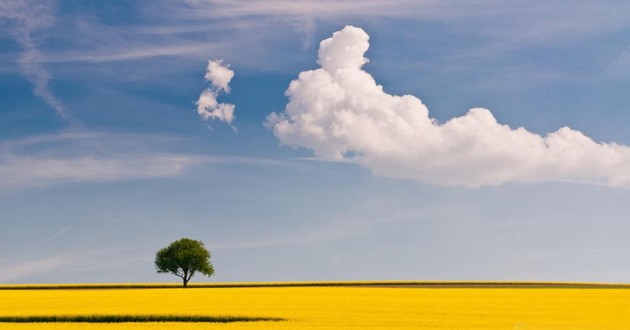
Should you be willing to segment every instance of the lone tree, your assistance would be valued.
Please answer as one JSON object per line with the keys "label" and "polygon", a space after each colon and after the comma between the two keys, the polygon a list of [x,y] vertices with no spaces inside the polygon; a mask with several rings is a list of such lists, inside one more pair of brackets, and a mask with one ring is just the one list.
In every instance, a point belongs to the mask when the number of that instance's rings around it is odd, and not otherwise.
{"label": "lone tree", "polygon": [[182,239],[172,242],[169,246],[158,251],[155,260],[155,265],[158,273],[171,273],[183,279],[183,286],[186,287],[193,275],[198,272],[207,276],[211,276],[214,272],[213,266],[210,262],[210,252],[204,247],[204,243],[200,241],[187,238]]}

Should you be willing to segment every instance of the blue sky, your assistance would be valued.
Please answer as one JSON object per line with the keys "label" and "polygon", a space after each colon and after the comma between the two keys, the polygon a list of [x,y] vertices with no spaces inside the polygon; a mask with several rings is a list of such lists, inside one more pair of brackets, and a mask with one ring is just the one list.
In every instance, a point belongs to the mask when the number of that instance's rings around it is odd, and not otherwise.
{"label": "blue sky", "polygon": [[[630,244],[627,239],[630,190],[630,121],[628,85],[630,81],[630,5],[620,1],[513,1],[506,3],[491,1],[302,1],[142,1],[7,1],[0,3],[0,261],[0,283],[176,281],[175,277],[155,273],[154,252],[174,240],[186,236],[204,241],[211,252],[217,275],[204,281],[365,280],[530,280],[627,282],[630,277]],[[221,60],[234,72],[229,93],[217,91],[217,102],[236,106],[232,122],[202,119],[195,104],[203,91],[213,85],[203,77],[210,60]],[[322,51],[320,41],[328,39],[334,46]],[[366,53],[352,51],[370,45]],[[413,117],[426,109],[428,117]],[[383,90],[374,90],[371,77]],[[369,58],[363,66],[351,63]]]}

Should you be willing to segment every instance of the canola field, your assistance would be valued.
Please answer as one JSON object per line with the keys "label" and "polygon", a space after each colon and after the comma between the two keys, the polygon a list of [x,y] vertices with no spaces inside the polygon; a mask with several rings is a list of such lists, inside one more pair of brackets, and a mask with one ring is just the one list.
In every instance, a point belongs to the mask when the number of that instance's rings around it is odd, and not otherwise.
{"label": "canola field", "polygon": [[[96,323],[69,322],[65,323],[0,323],[0,329],[252,329],[479,329],[630,329],[630,288],[584,288],[574,287],[552,288],[495,286],[477,287],[432,287],[396,285],[300,286],[237,287],[141,288],[109,287],[47,289],[22,287],[18,290],[0,287],[0,319],[10,317],[18,319],[32,317],[102,319],[126,317],[132,322]],[[135,322],[155,316],[171,317],[164,322]],[[188,317],[196,317],[198,322],[180,322]]]}

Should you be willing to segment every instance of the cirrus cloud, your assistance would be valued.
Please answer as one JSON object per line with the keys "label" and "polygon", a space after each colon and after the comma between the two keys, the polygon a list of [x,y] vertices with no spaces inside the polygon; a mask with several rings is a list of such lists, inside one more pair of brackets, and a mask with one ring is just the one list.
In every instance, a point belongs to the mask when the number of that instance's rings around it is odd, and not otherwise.
{"label": "cirrus cloud", "polygon": [[66,108],[60,100],[54,95],[49,86],[51,76],[41,62],[44,56],[37,46],[35,35],[40,31],[44,30],[52,25],[55,17],[52,13],[54,9],[54,3],[50,2],[42,2],[27,0],[14,0],[0,3],[0,23],[9,20],[10,24],[7,30],[23,50],[18,59],[17,62],[24,77],[34,85],[33,93],[42,99],[64,119],[69,119]]}
{"label": "cirrus cloud", "polygon": [[[164,146],[182,142],[170,137],[131,135],[124,134],[76,132],[37,136],[16,140],[8,140],[0,142],[0,193],[30,188],[45,187],[61,184],[84,183],[100,183],[175,177],[184,175],[191,169],[213,162],[212,157],[171,151],[172,147],[167,148]],[[156,151],[155,144],[160,146]]]}
{"label": "cirrus cloud", "polygon": [[498,122],[489,110],[475,107],[462,116],[453,118],[442,124],[430,117],[428,108],[414,95],[389,95],[362,66],[368,61],[364,56],[369,47],[369,35],[359,27],[347,26],[321,42],[318,55],[320,68],[300,73],[297,79],[292,81],[286,93],[289,100],[284,112],[269,114],[266,124],[282,144],[311,150],[317,159],[329,161],[343,161],[356,163],[381,176],[417,179],[425,182],[449,185],[463,185],[473,187],[511,182],[570,181],[605,184],[612,186],[630,186],[630,147],[613,143],[599,143],[578,131],[565,127],[543,136],[531,132],[521,127],[516,129]]}

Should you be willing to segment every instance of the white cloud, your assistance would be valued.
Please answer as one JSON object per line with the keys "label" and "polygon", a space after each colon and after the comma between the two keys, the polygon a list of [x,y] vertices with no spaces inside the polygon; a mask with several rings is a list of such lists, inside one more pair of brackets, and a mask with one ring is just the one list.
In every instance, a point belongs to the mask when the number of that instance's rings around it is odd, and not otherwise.
{"label": "white cloud", "polygon": [[167,135],[133,134],[123,134],[100,132],[70,131],[56,134],[31,136],[21,139],[0,141],[0,193],[10,192],[26,189],[52,186],[62,184],[98,183],[153,179],[185,176],[191,171],[208,165],[235,164],[244,164],[258,166],[285,166],[297,164],[269,159],[218,155],[212,156],[182,152],[182,145],[191,144],[189,140]]}
{"label": "white cloud", "polygon": [[269,16],[312,16],[321,17],[346,15],[350,13],[373,16],[382,15],[392,16],[409,15],[408,9],[418,7],[432,7],[432,1],[427,3],[423,2],[419,4],[413,1],[398,1],[395,6],[388,0],[368,0],[359,2],[353,1],[321,0],[313,0],[297,1],[285,0],[273,1],[255,0],[239,2],[224,0],[184,0],[188,7],[181,10],[188,17],[218,17],[216,16],[242,18],[242,17]]}
{"label": "white cloud", "polygon": [[206,54],[209,52],[216,51],[221,47],[215,44],[189,44],[161,45],[142,45],[135,47],[120,47],[121,49],[114,47],[100,49],[71,51],[45,55],[40,58],[41,62],[53,63],[76,62],[98,63],[140,60],[157,57],[188,56]]}
{"label": "white cloud", "polygon": [[134,155],[126,155],[105,157],[89,155],[69,158],[30,156],[4,159],[0,167],[0,183],[3,187],[28,186],[37,186],[65,182],[102,182],[175,176],[181,174],[185,169],[202,161],[203,160],[185,155],[161,154],[136,154]]}
{"label": "white cloud", "polygon": [[454,0],[427,1],[399,0],[394,3],[389,0],[346,1],[330,0],[309,0],[299,1],[285,0],[271,1],[259,0],[241,1],[219,0],[183,0],[186,6],[173,7],[172,11],[176,12],[175,16],[189,19],[228,18],[242,20],[246,19],[263,21],[266,16],[276,19],[302,19],[304,25],[314,18],[320,21],[348,21],[348,18],[401,18],[458,25],[458,33],[473,33],[487,37],[489,44],[483,53],[509,50],[541,43],[554,43],[564,40],[591,36],[612,31],[620,31],[629,26],[624,14],[630,7],[628,3],[621,1],[582,2],[577,7],[573,1],[536,2],[519,0],[507,2],[479,0],[468,1]]}
{"label": "white cloud", "polygon": [[234,114],[235,106],[231,104],[219,103],[216,98],[217,98],[216,92],[210,89],[207,89],[202,92],[196,104],[198,105],[197,111],[201,117],[205,120],[212,120],[217,119],[224,122],[231,123],[234,118]]}
{"label": "white cloud", "polygon": [[212,60],[208,62],[208,64],[205,77],[204,78],[211,83],[214,88],[219,91],[230,92],[229,83],[234,76],[234,71],[230,70],[228,65],[224,65],[222,60]]}
{"label": "white cloud", "polygon": [[165,150],[149,150],[151,145],[164,145],[175,142],[166,138],[102,133],[66,133],[64,134],[33,137],[20,140],[6,141],[0,144],[0,192],[33,187],[43,187],[57,184],[95,182],[109,182],[179,176],[192,168],[212,161],[210,157],[172,152]]}
{"label": "white cloud", "polygon": [[39,274],[66,266],[73,263],[72,259],[65,255],[58,256],[54,256],[32,261],[25,262],[10,266],[7,267],[0,270],[0,281],[6,282],[30,276],[35,274]]}
{"label": "white cloud", "polygon": [[41,98],[63,118],[68,118],[67,112],[64,105],[50,90],[48,84],[51,78],[49,73],[41,63],[44,57],[38,48],[34,37],[34,33],[51,25],[54,20],[49,2],[39,2],[24,0],[15,0],[13,1],[0,2],[0,22],[7,20],[11,22],[10,33],[23,50],[17,61],[23,75],[27,79],[34,85],[34,94]]}
{"label": "white cloud", "polygon": [[97,269],[108,269],[125,267],[143,260],[146,260],[146,256],[140,254],[135,247],[120,247],[114,248],[95,250],[82,250],[78,252],[69,252],[37,259],[25,260],[18,260],[14,262],[8,262],[5,258],[5,267],[0,268],[0,282],[8,282],[22,280],[29,277],[56,272],[72,272]]}
{"label": "white cloud", "polygon": [[234,119],[235,105],[227,103],[219,103],[217,99],[219,92],[230,93],[229,83],[234,75],[234,71],[230,70],[228,65],[224,64],[222,60],[212,60],[208,62],[205,78],[212,86],[202,92],[197,102],[197,111],[202,118],[207,121],[216,119],[230,124]]}
{"label": "white cloud", "polygon": [[630,185],[630,147],[611,143],[597,143],[580,132],[564,127],[543,137],[521,128],[514,129],[497,121],[488,109],[472,108],[466,115],[441,123],[429,117],[429,110],[417,97],[410,95],[399,96],[387,94],[361,66],[368,61],[363,56],[369,45],[369,36],[360,28],[348,26],[321,42],[318,55],[321,68],[300,73],[298,79],[292,81],[286,93],[290,100],[282,114],[271,113],[266,123],[282,144],[310,149],[319,160],[354,162],[369,169],[375,174],[391,177],[410,178],[438,184],[476,186],[500,184],[504,182],[573,181],[622,186]]}

